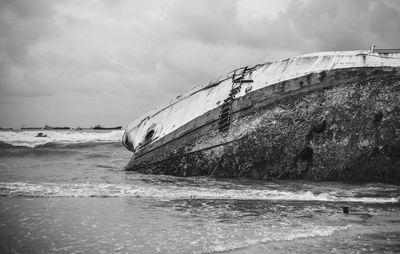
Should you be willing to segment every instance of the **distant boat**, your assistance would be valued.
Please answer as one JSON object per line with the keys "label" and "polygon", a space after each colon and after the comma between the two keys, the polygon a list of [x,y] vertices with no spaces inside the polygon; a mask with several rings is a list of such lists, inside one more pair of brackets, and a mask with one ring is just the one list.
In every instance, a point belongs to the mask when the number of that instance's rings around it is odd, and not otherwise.
{"label": "distant boat", "polygon": [[54,127],[46,125],[45,125],[43,129],[48,130],[69,130],[72,128],[70,127]]}
{"label": "distant boat", "polygon": [[102,127],[101,125],[97,125],[95,126],[91,129],[98,130],[118,130],[122,129],[122,126],[110,127]]}
{"label": "distant boat", "polygon": [[0,130],[13,130],[13,128],[6,128],[0,127]]}
{"label": "distant boat", "polygon": [[40,130],[44,128],[40,127],[25,127],[24,125],[19,129],[24,130]]}

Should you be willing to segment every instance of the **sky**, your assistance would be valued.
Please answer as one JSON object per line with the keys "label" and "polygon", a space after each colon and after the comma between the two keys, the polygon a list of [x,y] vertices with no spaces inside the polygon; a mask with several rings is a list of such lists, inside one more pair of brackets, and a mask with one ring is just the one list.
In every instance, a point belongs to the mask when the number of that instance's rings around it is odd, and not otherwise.
{"label": "sky", "polygon": [[373,44],[380,48],[400,48],[400,1],[395,0],[147,0],[0,0],[0,127],[42,126],[46,124],[56,126],[87,127],[99,124],[106,126],[126,125],[140,116],[198,85],[204,84],[236,68],[321,51],[367,49]]}

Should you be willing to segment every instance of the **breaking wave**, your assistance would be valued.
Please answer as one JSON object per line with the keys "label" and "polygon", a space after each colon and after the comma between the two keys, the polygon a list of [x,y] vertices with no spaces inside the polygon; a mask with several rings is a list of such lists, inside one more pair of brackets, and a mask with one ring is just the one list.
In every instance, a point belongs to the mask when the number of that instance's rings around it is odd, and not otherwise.
{"label": "breaking wave", "polygon": [[39,183],[41,184],[22,182],[0,182],[0,196],[25,197],[102,197],[106,198],[119,197],[130,197],[153,198],[167,200],[192,199],[224,199],[247,200],[277,200],[300,201],[356,202],[367,203],[399,203],[400,197],[346,197],[340,196],[335,192],[316,194],[309,191],[292,191],[241,189],[231,189],[231,190],[215,188],[191,187],[131,185],[123,184],[87,183],[66,184],[52,183]]}
{"label": "breaking wave", "polygon": [[[98,147],[118,148],[122,149],[123,145],[119,142],[104,142],[98,143],[94,142],[80,143],[65,143],[55,142],[47,143],[33,148],[22,146],[12,146],[12,145],[0,142],[0,156],[7,157],[15,157],[20,158],[26,156],[46,156],[61,155],[63,156],[68,155],[79,154],[82,148],[88,148],[92,149]],[[95,157],[99,157],[99,155],[95,153],[93,154],[84,154],[89,158]],[[104,157],[103,153],[100,157]]]}
{"label": "breaking wave", "polygon": [[[10,149],[14,147],[20,147],[34,148],[38,147],[51,148],[77,148],[95,145],[99,143],[105,143],[120,142],[122,136],[124,131],[123,130],[101,131],[83,131],[69,130],[65,131],[43,130],[38,131],[0,131],[0,149]],[[40,131],[47,137],[35,137]]]}

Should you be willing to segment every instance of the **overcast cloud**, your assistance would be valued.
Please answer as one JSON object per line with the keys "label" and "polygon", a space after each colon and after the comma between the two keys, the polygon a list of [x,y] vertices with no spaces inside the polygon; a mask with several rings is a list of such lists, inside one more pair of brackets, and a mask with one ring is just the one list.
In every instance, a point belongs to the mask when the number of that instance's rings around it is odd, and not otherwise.
{"label": "overcast cloud", "polygon": [[297,1],[281,0],[150,0],[142,1],[120,0],[116,1],[96,0],[85,1],[25,0],[0,0],[0,127],[19,127],[23,124],[32,126],[53,125],[88,126],[97,124],[110,125],[125,125],[137,117],[199,84],[205,83],[237,67],[265,62],[317,51],[366,49],[372,44],[382,47],[400,48],[400,0],[302,0]]}

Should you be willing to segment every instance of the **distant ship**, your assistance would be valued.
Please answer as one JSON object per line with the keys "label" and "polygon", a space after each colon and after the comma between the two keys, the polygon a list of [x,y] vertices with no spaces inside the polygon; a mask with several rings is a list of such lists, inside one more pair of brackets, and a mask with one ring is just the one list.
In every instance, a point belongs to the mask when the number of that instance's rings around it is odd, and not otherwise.
{"label": "distant ship", "polygon": [[20,129],[23,130],[40,130],[44,128],[40,127],[27,127],[23,125]]}
{"label": "distant ship", "polygon": [[122,139],[124,146],[134,153],[126,169],[151,174],[166,174],[180,176],[194,176],[247,177],[261,179],[293,179],[338,180],[400,182],[400,85],[400,49],[377,49],[372,47],[368,50],[328,52],[308,54],[292,58],[237,69],[220,78],[205,85],[195,88],[166,105],[146,114],[128,125]]}
{"label": "distant ship", "polygon": [[122,129],[122,126],[110,127],[104,127],[100,125],[97,125],[92,128],[95,130],[118,130]]}
{"label": "distant ship", "polygon": [[46,124],[43,128],[43,129],[48,130],[69,130],[72,128],[70,127],[55,127],[47,125]]}
{"label": "distant ship", "polygon": [[13,128],[6,128],[0,127],[0,130],[13,130]]}

